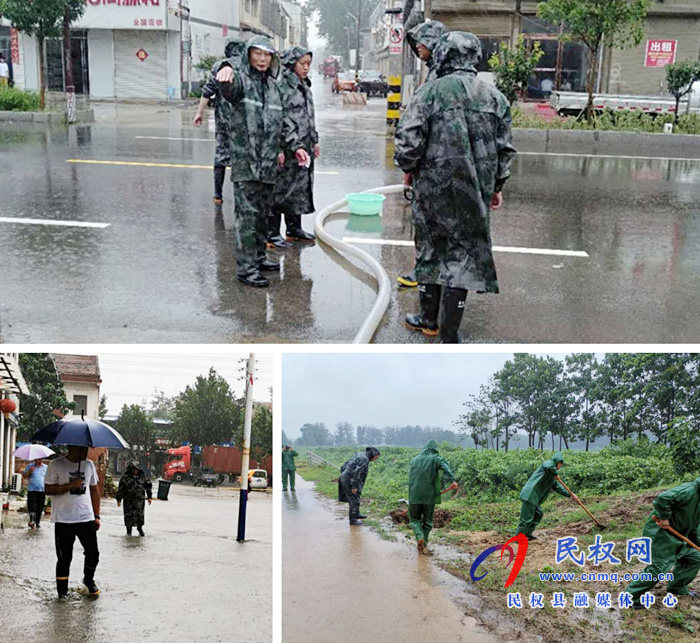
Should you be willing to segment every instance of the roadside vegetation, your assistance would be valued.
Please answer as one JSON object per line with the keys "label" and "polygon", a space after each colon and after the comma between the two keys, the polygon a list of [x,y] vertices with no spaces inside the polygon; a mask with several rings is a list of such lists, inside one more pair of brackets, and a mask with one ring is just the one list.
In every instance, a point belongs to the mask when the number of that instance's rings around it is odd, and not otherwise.
{"label": "roadside vegetation", "polygon": [[0,111],[20,111],[24,112],[40,110],[40,95],[34,92],[24,91],[13,88],[0,89]]}

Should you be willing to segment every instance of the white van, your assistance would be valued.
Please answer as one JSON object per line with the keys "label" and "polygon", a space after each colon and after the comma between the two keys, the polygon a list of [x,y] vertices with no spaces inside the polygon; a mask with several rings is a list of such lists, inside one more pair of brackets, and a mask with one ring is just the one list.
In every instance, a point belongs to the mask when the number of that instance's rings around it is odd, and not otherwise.
{"label": "white van", "polygon": [[268,486],[268,475],[266,470],[260,469],[256,469],[252,470],[249,470],[248,475],[250,489],[261,489],[265,490]]}

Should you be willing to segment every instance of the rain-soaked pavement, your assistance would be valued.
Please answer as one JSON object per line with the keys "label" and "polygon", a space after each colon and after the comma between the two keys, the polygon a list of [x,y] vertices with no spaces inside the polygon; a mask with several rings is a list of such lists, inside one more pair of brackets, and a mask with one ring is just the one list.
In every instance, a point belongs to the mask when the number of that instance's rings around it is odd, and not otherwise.
{"label": "rain-soaked pavement", "polygon": [[[0,139],[0,342],[350,342],[375,300],[375,280],[321,244],[276,252],[284,266],[267,290],[252,290],[235,281],[229,183],[222,216],[216,216],[212,203],[213,121],[201,130],[191,125],[193,111],[177,105],[96,105],[97,122],[68,133],[65,128],[3,123]],[[572,144],[542,155],[532,143],[522,143],[506,193],[506,206],[492,217],[501,295],[469,296],[462,332],[470,342],[696,342],[700,325],[700,298],[694,296],[700,285],[700,160],[629,158],[627,149],[607,149],[603,157],[575,156],[583,150]],[[401,175],[392,165],[392,143],[384,137],[384,101],[372,98],[368,107],[343,108],[326,81],[318,78],[314,85],[322,150],[316,180],[316,204],[318,210],[350,192],[400,182]],[[328,227],[337,237],[364,238],[363,248],[378,257],[392,279],[412,266],[410,215],[401,197],[389,201],[383,219],[337,218]],[[379,342],[428,342],[402,326],[403,316],[417,307],[416,290],[398,291],[394,282],[391,304],[375,339]],[[45,226],[17,222],[17,218],[109,225],[105,227]],[[654,158],[654,147],[632,152]],[[305,228],[312,229],[312,217],[305,217]],[[541,250],[565,252],[541,255]]]}
{"label": "rain-soaked pavement", "polygon": [[410,643],[438,640],[447,643],[496,643],[493,638],[459,607],[458,601],[463,584],[435,566],[428,557],[417,555],[415,548],[383,540],[368,527],[349,527],[347,520],[347,506],[323,499],[313,490],[313,485],[297,476],[296,493],[285,492],[283,498],[283,581],[282,618],[284,643],[367,643],[377,641],[398,641]]}
{"label": "rain-soaked pavement", "polygon": [[54,530],[47,515],[40,530],[34,533],[26,528],[26,514],[4,513],[5,530],[0,536],[0,641],[33,641],[37,643],[101,643],[143,641],[158,643],[246,641],[252,643],[269,643],[272,639],[272,494],[254,493],[250,497],[245,544],[236,542],[238,491],[224,488],[206,489],[172,485],[168,502],[154,500],[146,510],[145,538],[125,536],[122,511],[113,499],[102,499],[102,526],[98,534],[101,559],[95,579],[102,593],[96,600],[84,595],[82,583],[82,549],[76,541],[71,572],[69,599],[58,600],[55,588]]}

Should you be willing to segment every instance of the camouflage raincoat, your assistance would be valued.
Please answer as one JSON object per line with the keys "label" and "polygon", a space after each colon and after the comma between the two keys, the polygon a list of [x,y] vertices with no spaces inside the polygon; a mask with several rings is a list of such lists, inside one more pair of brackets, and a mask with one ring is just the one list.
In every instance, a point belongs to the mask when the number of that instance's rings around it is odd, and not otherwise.
{"label": "camouflage raincoat", "polygon": [[[277,178],[277,157],[281,149],[283,109],[278,83],[274,80],[279,70],[279,60],[277,55],[273,54],[271,68],[263,74],[244,61],[251,49],[258,47],[267,50],[274,50],[274,46],[269,39],[263,36],[255,36],[246,43],[246,50],[243,64],[237,69],[230,60],[221,61],[218,67],[231,66],[235,72],[232,83],[217,83],[221,94],[232,106],[231,132],[232,178],[233,182],[257,181],[274,185]],[[291,133],[288,137],[293,141]]]}
{"label": "camouflage raincoat", "polygon": [[[416,45],[420,44],[424,46],[433,53],[439,40],[443,36],[446,31],[444,24],[438,21],[429,21],[418,25],[406,33],[406,39],[415,56],[419,58],[418,51]],[[425,83],[437,79],[433,56],[426,64],[428,68],[428,72]]]}
{"label": "camouflage raincoat", "polygon": [[[350,521],[357,520],[360,510],[360,498],[369,469],[369,464],[371,459],[380,453],[375,447],[367,447],[365,451],[356,454],[341,467],[341,473],[338,483],[339,502],[349,502],[349,515]],[[357,493],[353,494],[351,489],[356,489]]]}
{"label": "camouflage raincoat", "polygon": [[[274,195],[275,207],[284,215],[301,215],[314,212],[313,186],[314,166],[314,146],[318,143],[319,139],[315,124],[315,118],[313,98],[310,88],[312,83],[307,79],[302,81],[294,70],[295,64],[307,54],[312,54],[311,50],[297,46],[284,53],[282,59],[284,70],[279,84],[285,115],[283,150],[285,154],[285,164],[279,171]],[[300,148],[306,149],[311,158],[310,167],[299,166],[295,153]]]}
{"label": "camouflage raincoat", "polygon": [[116,500],[124,503],[124,522],[126,527],[140,527],[144,525],[145,519],[145,498],[152,499],[152,483],[146,476],[143,470],[136,465],[131,464],[124,474],[119,483]]}
{"label": "camouflage raincoat", "polygon": [[460,289],[497,293],[498,285],[491,247],[490,224],[490,204],[494,191],[500,190],[510,174],[510,163],[515,151],[512,145],[510,107],[505,97],[493,87],[477,78],[475,66],[481,55],[480,41],[471,33],[450,32],[441,38],[433,54],[434,66],[438,78],[417,91],[399,122],[395,138],[395,161],[404,172],[412,173],[415,196],[412,206],[416,246],[416,276],[419,284],[434,284]]}
{"label": "camouflage raincoat", "polygon": [[[202,97],[210,99],[210,103],[213,102],[215,110],[215,126],[216,148],[214,165],[218,167],[231,166],[230,132],[232,116],[232,107],[230,103],[222,98],[219,93],[219,87],[215,77],[221,66],[221,61],[213,66],[207,81],[202,90]],[[246,48],[246,43],[241,41],[234,40],[227,42],[226,51],[227,61],[234,69],[239,67]]]}

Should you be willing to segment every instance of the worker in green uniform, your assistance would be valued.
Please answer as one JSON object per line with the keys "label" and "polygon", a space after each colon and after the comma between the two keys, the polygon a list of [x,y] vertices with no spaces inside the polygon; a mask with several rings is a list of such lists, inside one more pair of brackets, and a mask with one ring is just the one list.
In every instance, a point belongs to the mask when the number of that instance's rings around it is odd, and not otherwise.
{"label": "worker in green uniform", "polygon": [[531,476],[519,495],[522,502],[520,516],[520,521],[516,533],[522,533],[530,540],[537,539],[532,533],[543,517],[541,506],[552,490],[566,497],[578,498],[573,494],[569,493],[558,480],[558,472],[564,464],[564,459],[561,452],[557,452],[551,459],[544,462]]}
{"label": "worker in green uniform", "polygon": [[436,505],[441,503],[441,489],[445,488],[454,490],[458,488],[458,484],[454,481],[454,476],[446,460],[439,455],[438,446],[435,440],[430,440],[419,455],[412,459],[409,472],[409,515],[410,523],[417,540],[417,546],[419,553],[429,553],[426,548],[433,525],[433,517]]}
{"label": "worker in green uniform", "polygon": [[294,458],[298,456],[298,452],[294,451],[289,445],[283,445],[282,462],[283,491],[286,491],[288,486],[288,480],[291,491],[295,491],[295,475],[296,467]]}
{"label": "worker in green uniform", "polygon": [[[632,594],[634,609],[641,609],[640,597],[656,585],[659,574],[665,574],[673,568],[673,580],[668,583],[667,591],[675,595],[697,596],[697,592],[689,591],[688,586],[700,571],[700,553],[667,531],[669,526],[695,544],[700,546],[700,476],[693,481],[682,484],[661,493],[653,502],[654,509],[644,526],[642,536],[651,538],[651,564],[644,569],[644,573],[651,574],[652,581],[641,580],[633,581],[625,590]],[[658,524],[653,518],[658,518]]]}

